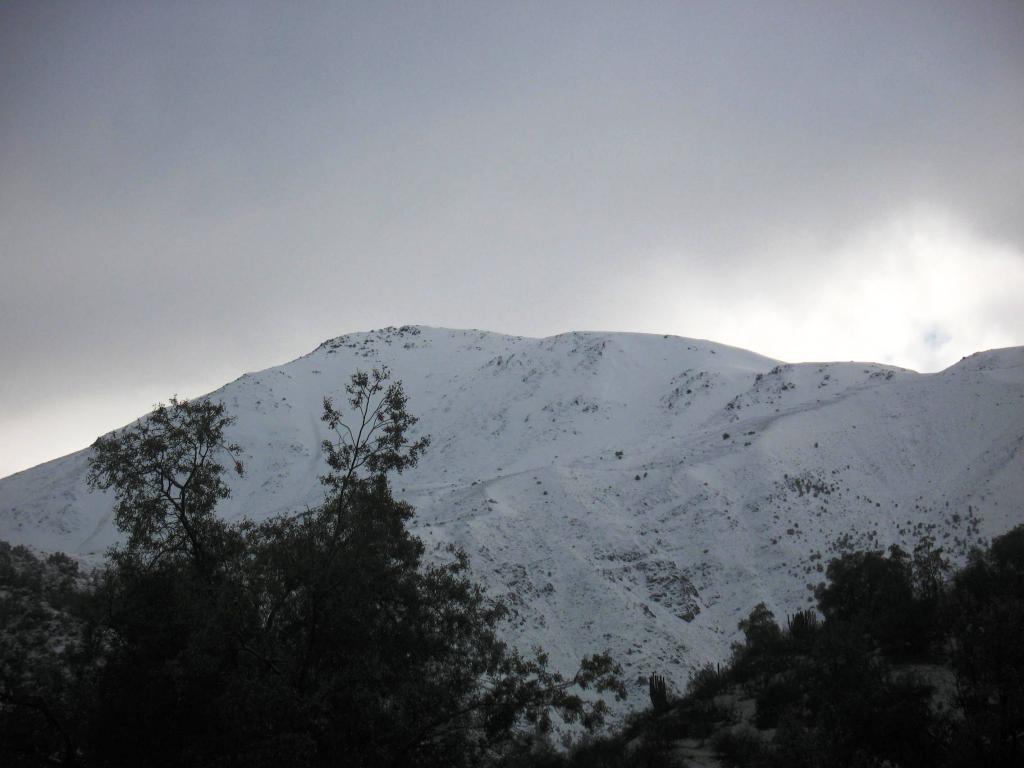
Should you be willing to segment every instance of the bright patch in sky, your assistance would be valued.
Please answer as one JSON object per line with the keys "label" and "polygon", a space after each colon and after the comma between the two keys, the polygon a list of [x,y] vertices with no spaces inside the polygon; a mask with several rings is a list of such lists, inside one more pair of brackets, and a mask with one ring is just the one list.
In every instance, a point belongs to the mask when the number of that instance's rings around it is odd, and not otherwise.
{"label": "bright patch in sky", "polygon": [[741,274],[672,266],[666,258],[656,280],[643,288],[661,295],[664,306],[672,303],[665,286],[676,294],[672,331],[729,343],[792,362],[826,360],[861,360],[893,364],[928,373],[939,370],[978,350],[1020,344],[1024,318],[1024,255],[1005,245],[988,240],[945,213],[923,208],[884,221],[815,254],[806,243],[780,247],[744,262]]}

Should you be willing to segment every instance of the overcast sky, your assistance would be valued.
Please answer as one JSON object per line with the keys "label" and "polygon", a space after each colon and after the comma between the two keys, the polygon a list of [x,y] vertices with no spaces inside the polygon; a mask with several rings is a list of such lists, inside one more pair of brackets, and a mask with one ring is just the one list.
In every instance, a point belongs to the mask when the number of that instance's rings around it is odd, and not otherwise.
{"label": "overcast sky", "polygon": [[342,333],[404,323],[478,328],[540,337],[573,329],[643,331],[714,339],[791,361],[864,359],[933,372],[978,349],[1024,344],[1024,2],[620,2],[196,3],[6,1],[0,10],[0,476],[80,448],[174,393],[194,397],[248,371],[287,361]]}

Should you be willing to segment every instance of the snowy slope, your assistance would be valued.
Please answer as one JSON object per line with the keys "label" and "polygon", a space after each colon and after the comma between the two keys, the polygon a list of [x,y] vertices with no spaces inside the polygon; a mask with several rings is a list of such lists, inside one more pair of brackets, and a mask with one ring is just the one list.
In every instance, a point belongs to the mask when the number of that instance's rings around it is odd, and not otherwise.
{"label": "snowy slope", "polygon": [[[681,688],[693,666],[725,657],[739,621],[760,600],[782,615],[809,604],[829,557],[845,546],[912,544],[926,532],[962,555],[968,546],[1024,520],[1024,347],[979,353],[933,376],[862,362],[787,365],[740,349],[698,340],[637,334],[572,333],[536,340],[482,332],[409,327],[338,337],[292,363],[242,377],[214,393],[238,419],[232,436],[248,453],[246,478],[233,480],[233,497],[222,506],[223,515],[260,517],[316,504],[321,499],[320,404],[324,394],[339,394],[351,371],[387,364],[404,384],[421,430],[432,435],[432,447],[416,470],[395,479],[396,490],[416,506],[415,528],[431,550],[454,541],[469,550],[476,575],[515,609],[509,637],[523,645],[541,644],[566,670],[584,653],[610,649],[635,681],[657,670]],[[84,483],[87,453],[83,451],[0,480],[0,539],[86,555],[101,552],[117,538],[109,517],[110,497],[88,491]]]}

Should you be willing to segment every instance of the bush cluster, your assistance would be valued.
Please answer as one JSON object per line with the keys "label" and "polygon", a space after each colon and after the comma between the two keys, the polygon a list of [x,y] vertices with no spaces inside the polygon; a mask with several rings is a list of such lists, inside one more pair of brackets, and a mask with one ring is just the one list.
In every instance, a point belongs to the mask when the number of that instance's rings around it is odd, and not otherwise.
{"label": "bush cluster", "polygon": [[[713,690],[731,687],[737,697],[752,698],[755,708],[751,723],[759,733],[734,727],[720,732],[714,739],[721,759],[728,766],[892,766],[917,767],[1016,766],[1024,764],[1024,653],[1019,639],[1024,631],[1024,529],[1023,525],[994,540],[990,548],[973,550],[965,567],[955,572],[930,540],[923,540],[910,555],[902,550],[851,552],[830,562],[827,583],[817,590],[818,610],[797,612],[781,627],[766,606],[759,604],[739,626],[744,639],[735,645],[731,662],[718,676],[725,681]],[[698,674],[695,691],[707,686]]]}
{"label": "bush cluster", "polygon": [[[888,551],[853,551],[833,560],[826,570],[827,581],[816,591],[817,607],[788,616],[782,625],[763,603],[738,624],[743,639],[735,644],[728,664],[701,668],[692,676],[685,695],[665,704],[661,686],[652,686],[652,708],[634,719],[621,733],[600,742],[603,766],[679,764],[680,744],[714,750],[721,765],[737,768],[964,768],[975,766],[1011,768],[1024,764],[1024,594],[1024,529],[1023,525],[994,540],[989,548],[973,550],[964,566],[955,572],[932,541],[924,538],[910,554],[895,546]],[[574,765],[573,759],[593,759],[593,753],[580,751],[548,764]]]}

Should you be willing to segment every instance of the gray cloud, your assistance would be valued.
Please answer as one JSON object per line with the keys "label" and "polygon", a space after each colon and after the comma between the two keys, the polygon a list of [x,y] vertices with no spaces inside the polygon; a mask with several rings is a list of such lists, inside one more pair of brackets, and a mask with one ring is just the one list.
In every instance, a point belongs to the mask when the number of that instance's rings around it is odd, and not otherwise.
{"label": "gray cloud", "polygon": [[[987,338],[1024,344],[1024,314],[1005,291],[1019,286],[1024,239],[1024,7],[1014,2],[957,3],[374,3],[116,3],[52,4],[21,1],[0,8],[0,361],[0,475],[55,453],[26,454],[14,443],[41,430],[65,435],[60,451],[87,443],[90,436],[175,391],[194,395],[238,373],[300,355],[324,337],[358,329],[410,321],[542,335],[585,326],[702,335],[784,357],[860,355],[938,368]],[[835,276],[889,274],[888,283],[862,283],[866,296],[885,287],[919,304],[865,333]],[[970,284],[917,290],[931,258],[900,233],[903,226],[936,245],[948,241],[940,272]],[[810,313],[834,336],[830,355],[800,313]],[[74,415],[72,425],[52,420],[59,409]]]}

